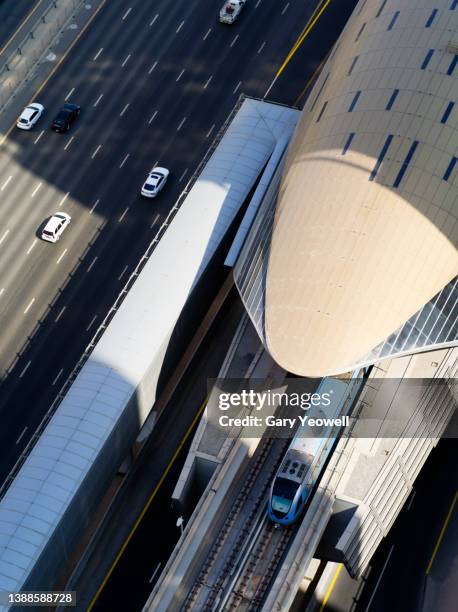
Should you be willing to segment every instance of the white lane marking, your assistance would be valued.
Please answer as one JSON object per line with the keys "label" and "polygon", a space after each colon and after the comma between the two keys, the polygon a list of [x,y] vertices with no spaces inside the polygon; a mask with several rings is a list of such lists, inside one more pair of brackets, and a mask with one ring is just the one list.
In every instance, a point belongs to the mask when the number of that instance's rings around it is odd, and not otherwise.
{"label": "white lane marking", "polygon": [[152,575],[149,580],[149,583],[151,583],[154,579],[157,574],[159,569],[161,566],[161,562],[159,562]]}
{"label": "white lane marking", "polygon": [[37,242],[37,240],[34,240],[34,241],[27,251],[26,254],[27,255],[29,255],[32,250]]}
{"label": "white lane marking", "polygon": [[122,67],[124,67],[130,58],[131,56],[131,54],[128,54],[124,61],[123,60]]}
{"label": "white lane marking", "polygon": [[2,192],[7,186],[13,177],[11,176],[13,175],[10,175],[2,186],[1,189]]}
{"label": "white lane marking", "polygon": [[121,273],[118,277],[118,281],[120,281],[127,270],[128,269],[128,265],[126,265]]}
{"label": "white lane marking", "polygon": [[[16,445],[19,444],[19,443],[26,432],[28,428],[27,426],[26,426],[21,433],[16,441]],[[28,365],[30,365],[30,361],[29,363]],[[20,378],[22,375],[21,373],[21,375]],[[29,366],[25,366],[27,367]]]}
{"label": "white lane marking", "polygon": [[32,191],[31,197],[34,197],[41,187],[42,186],[42,182],[40,182],[36,187],[33,192]]}
{"label": "white lane marking", "polygon": [[289,7],[290,3],[288,2],[284,7],[282,11],[281,10],[281,15],[284,15],[287,10]]}
{"label": "white lane marking", "polygon": [[130,13],[132,9],[132,7],[130,7],[125,13],[122,18],[122,20],[125,20]]}
{"label": "white lane marking", "polygon": [[184,124],[186,120],[186,117],[184,117],[177,128],[177,131],[179,131]]}
{"label": "white lane marking", "polygon": [[118,220],[118,222],[122,222],[122,221],[127,213],[129,209],[129,207],[127,207],[122,214]]}
{"label": "white lane marking", "polygon": [[[157,213],[154,219],[153,220],[151,225],[150,228],[151,229],[153,228],[160,217],[160,213]],[[1,292],[0,294],[1,296]]]}
{"label": "white lane marking", "polygon": [[64,148],[64,150],[67,150],[74,138],[74,136],[72,136],[68,141]]}
{"label": "white lane marking", "polygon": [[182,69],[182,70],[176,80],[177,83],[181,78],[185,71],[185,69]]}
{"label": "white lane marking", "polygon": [[239,35],[237,34],[232,41],[230,45],[230,47],[234,47],[233,46],[239,37]]}
{"label": "white lane marking", "polygon": [[209,29],[205,35],[204,34],[203,40],[205,41],[211,32],[212,30],[212,28],[209,28]]}
{"label": "white lane marking", "polygon": [[90,211],[90,213],[91,215],[94,211],[97,205],[98,205],[100,201],[98,198],[93,205]]}
{"label": "white lane marking", "polygon": [[44,133],[44,130],[42,130],[35,140],[34,143],[35,144],[37,144],[40,139]]}
{"label": "white lane marking", "polygon": [[56,324],[59,321],[63,314],[66,309],[66,306],[64,306],[59,313],[55,319]]}
{"label": "white lane marking", "polygon": [[91,321],[86,329],[86,331],[89,331],[92,326],[97,318],[97,315],[95,315]]}
{"label": "white lane marking", "polygon": [[100,48],[98,52],[96,54],[93,59],[93,61],[97,60],[101,53],[102,53],[103,49],[104,48]]}
{"label": "white lane marking", "polygon": [[123,115],[130,105],[129,103],[127,104],[126,104],[124,108],[122,110],[120,114],[120,116],[124,116]]}
{"label": "white lane marking", "polygon": [[241,85],[243,83],[240,81],[237,85],[233,91],[233,94],[235,94]]}
{"label": "white lane marking", "polygon": [[4,289],[3,287],[0,291],[0,296],[4,293]]}
{"label": "white lane marking", "polygon": [[158,63],[156,60],[151,67],[148,72],[148,74],[151,74],[153,70],[154,70]]}
{"label": "white lane marking", "polygon": [[263,49],[266,44],[266,41],[264,41],[260,47],[257,52],[257,54],[260,54],[261,53]]}
{"label": "white lane marking", "polygon": [[75,90],[75,88],[72,88],[68,93],[64,99],[64,101],[68,101],[68,100]]}
{"label": "white lane marking", "polygon": [[28,314],[27,313],[35,301],[35,298],[32,298],[32,299],[26,308],[24,312],[24,314]]}
{"label": "white lane marking", "polygon": [[388,554],[385,562],[383,566],[379,577],[372,593],[372,595],[364,612],[368,612],[375,596],[378,588],[383,576],[394,548],[394,545],[392,545]]}
{"label": "white lane marking", "polygon": [[70,194],[70,192],[67,192],[61,200],[58,206],[60,208],[63,204],[67,198]]}
{"label": "white lane marking", "polygon": [[119,167],[120,168],[122,168],[125,163],[129,157],[130,155],[131,154],[127,154],[124,158]]}
{"label": "white lane marking", "polygon": [[211,81],[212,80],[212,76],[214,75],[211,75],[206,82],[203,88],[206,89]]}
{"label": "white lane marking", "polygon": [[178,182],[181,182],[187,173],[189,169],[190,168],[186,168],[180,177]]}
{"label": "white lane marking", "polygon": [[185,22],[186,21],[182,21],[180,25],[178,27],[176,31],[177,34],[182,28]]}
{"label": "white lane marking", "polygon": [[156,14],[152,21],[150,22],[149,26],[151,27],[155,22],[159,16],[159,14]]}
{"label": "white lane marking", "polygon": [[211,134],[215,128],[215,124],[213,124],[208,132],[207,131],[206,138],[209,138]]}
{"label": "white lane marking", "polygon": [[68,249],[66,248],[65,248],[61,255],[59,257],[57,261],[56,260],[56,264],[59,264],[62,259],[66,253]]}
{"label": "white lane marking", "polygon": [[148,122],[150,124],[151,124],[153,120],[154,120],[158,113],[157,109],[153,114]]}
{"label": "white lane marking", "polygon": [[91,158],[94,159],[100,149],[101,149],[102,145],[98,145],[98,146],[92,155]]}
{"label": "white lane marking", "polygon": [[257,0],[256,4],[255,4],[254,8],[257,8],[260,4],[262,0]]}
{"label": "white lane marking", "polygon": [[90,272],[90,271],[96,262],[98,258],[98,256],[95,256],[93,260],[89,266],[86,271],[87,273]]}
{"label": "white lane marking", "polygon": [[59,379],[63,372],[63,368],[62,368],[57,375],[51,384],[52,384],[53,387],[56,383],[58,379]]}
{"label": "white lane marking", "polygon": [[413,490],[409,503],[408,502],[407,510],[410,510],[412,504],[416,493],[416,490]]}
{"label": "white lane marking", "polygon": [[4,233],[0,239],[0,244],[2,243],[9,233],[10,231],[8,228]]}
{"label": "white lane marking", "polygon": [[101,93],[95,102],[93,106],[96,107],[100,101],[103,97],[103,93],[102,95]]}

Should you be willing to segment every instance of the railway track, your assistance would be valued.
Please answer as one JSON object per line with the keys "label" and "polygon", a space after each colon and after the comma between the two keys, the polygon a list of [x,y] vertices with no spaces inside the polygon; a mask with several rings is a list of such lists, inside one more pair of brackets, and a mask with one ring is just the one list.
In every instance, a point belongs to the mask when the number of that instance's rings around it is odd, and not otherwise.
{"label": "railway track", "polygon": [[279,528],[268,520],[267,516],[263,512],[255,538],[251,541],[241,562],[233,575],[224,595],[213,609],[215,611],[238,611],[255,612],[261,609],[262,603],[295,530],[291,528]]}
{"label": "railway track", "polygon": [[[224,609],[227,593],[231,594],[233,578],[237,577],[237,588],[243,588],[238,586],[238,579],[242,577],[241,571],[245,568],[252,567],[246,563],[252,549],[254,555],[258,549],[256,543],[262,530],[270,529],[265,510],[270,484],[287,447],[289,441],[270,438],[264,438],[260,443],[247,470],[246,477],[230,509],[219,533],[213,544],[194,584],[182,608],[182,612],[211,612]],[[246,569],[244,578],[249,580]]]}

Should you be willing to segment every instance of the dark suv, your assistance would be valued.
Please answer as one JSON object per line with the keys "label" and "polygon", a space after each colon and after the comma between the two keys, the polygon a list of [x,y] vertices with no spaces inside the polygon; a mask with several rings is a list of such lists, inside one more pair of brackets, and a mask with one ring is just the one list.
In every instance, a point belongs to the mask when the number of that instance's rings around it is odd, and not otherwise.
{"label": "dark suv", "polygon": [[65,103],[51,124],[51,128],[55,131],[61,133],[65,132],[69,130],[71,125],[76,119],[80,115],[81,107],[75,104]]}

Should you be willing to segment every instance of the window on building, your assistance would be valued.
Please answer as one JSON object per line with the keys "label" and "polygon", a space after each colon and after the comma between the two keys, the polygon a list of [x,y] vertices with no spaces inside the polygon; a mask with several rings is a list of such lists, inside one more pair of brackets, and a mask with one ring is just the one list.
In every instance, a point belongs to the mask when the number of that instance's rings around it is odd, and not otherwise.
{"label": "window on building", "polygon": [[355,39],[355,41],[356,43],[359,39],[361,35],[365,28],[366,24],[367,23],[363,23]]}
{"label": "window on building", "polygon": [[389,147],[393,139],[393,135],[390,134],[386,139],[375,165],[369,177],[369,182],[374,180],[383,161],[385,157]]}
{"label": "window on building", "polygon": [[447,121],[454,107],[455,103],[453,102],[449,102],[445,110],[441,119],[441,123],[445,124]]}
{"label": "window on building", "polygon": [[456,54],[455,53],[454,57],[451,62],[447,71],[447,75],[449,75],[449,76],[453,74],[455,68],[458,61],[458,55]]}
{"label": "window on building", "polygon": [[366,4],[366,0],[363,0],[361,3],[361,5],[359,9],[357,15],[361,14],[361,13],[364,8]]}
{"label": "window on building", "polygon": [[386,110],[391,110],[392,107],[399,93],[399,89],[395,89],[392,94],[386,106]]}
{"label": "window on building", "polygon": [[323,105],[319,114],[317,118],[316,122],[319,122],[322,117],[327,106],[328,102],[326,101]]}
{"label": "window on building", "polygon": [[378,18],[381,14],[382,13],[387,1],[388,0],[383,0],[376,15],[376,18]]}
{"label": "window on building", "polygon": [[400,12],[401,11],[396,11],[391,20],[388,26],[387,30],[390,31],[393,27],[399,16]]}
{"label": "window on building", "polygon": [[414,141],[411,146],[400,169],[396,178],[393,184],[393,187],[397,188],[400,184],[411,161],[416,149],[418,145],[418,141]]}
{"label": "window on building", "polygon": [[328,73],[323,81],[315,98],[313,102],[311,108],[310,106],[310,111],[313,111],[321,93],[322,93],[324,87],[329,77],[329,74],[331,73]]}
{"label": "window on building", "polygon": [[352,112],[355,106],[356,105],[361,94],[361,91],[357,91],[348,109],[348,112]]}
{"label": "window on building", "polygon": [[448,180],[454,169],[458,159],[455,155],[451,160],[443,176],[443,181],[448,181]]}
{"label": "window on building", "polygon": [[350,66],[348,73],[348,75],[352,75],[351,74],[354,68],[359,56],[356,56],[353,60]]}
{"label": "window on building", "polygon": [[434,49],[430,49],[427,53],[425,57],[421,66],[421,69],[424,70],[428,65],[434,53]]}
{"label": "window on building", "polygon": [[355,135],[355,133],[350,133],[346,141],[342,150],[342,155],[345,155],[349,148]]}
{"label": "window on building", "polygon": [[438,11],[437,9],[433,9],[433,10],[426,23],[425,26],[427,28],[431,27],[432,24],[436,16]]}

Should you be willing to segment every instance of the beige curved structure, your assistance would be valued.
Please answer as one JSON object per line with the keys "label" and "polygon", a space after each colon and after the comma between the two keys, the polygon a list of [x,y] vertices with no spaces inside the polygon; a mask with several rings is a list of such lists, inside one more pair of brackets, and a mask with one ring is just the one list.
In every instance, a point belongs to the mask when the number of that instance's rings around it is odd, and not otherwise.
{"label": "beige curved structure", "polygon": [[458,9],[451,0],[420,1],[406,0],[371,0],[360,2],[309,97],[289,151],[279,195],[266,278],[265,299],[265,341],[270,354],[285,369],[304,376],[326,376],[344,371],[358,363],[426,304],[458,274],[458,81]]}

